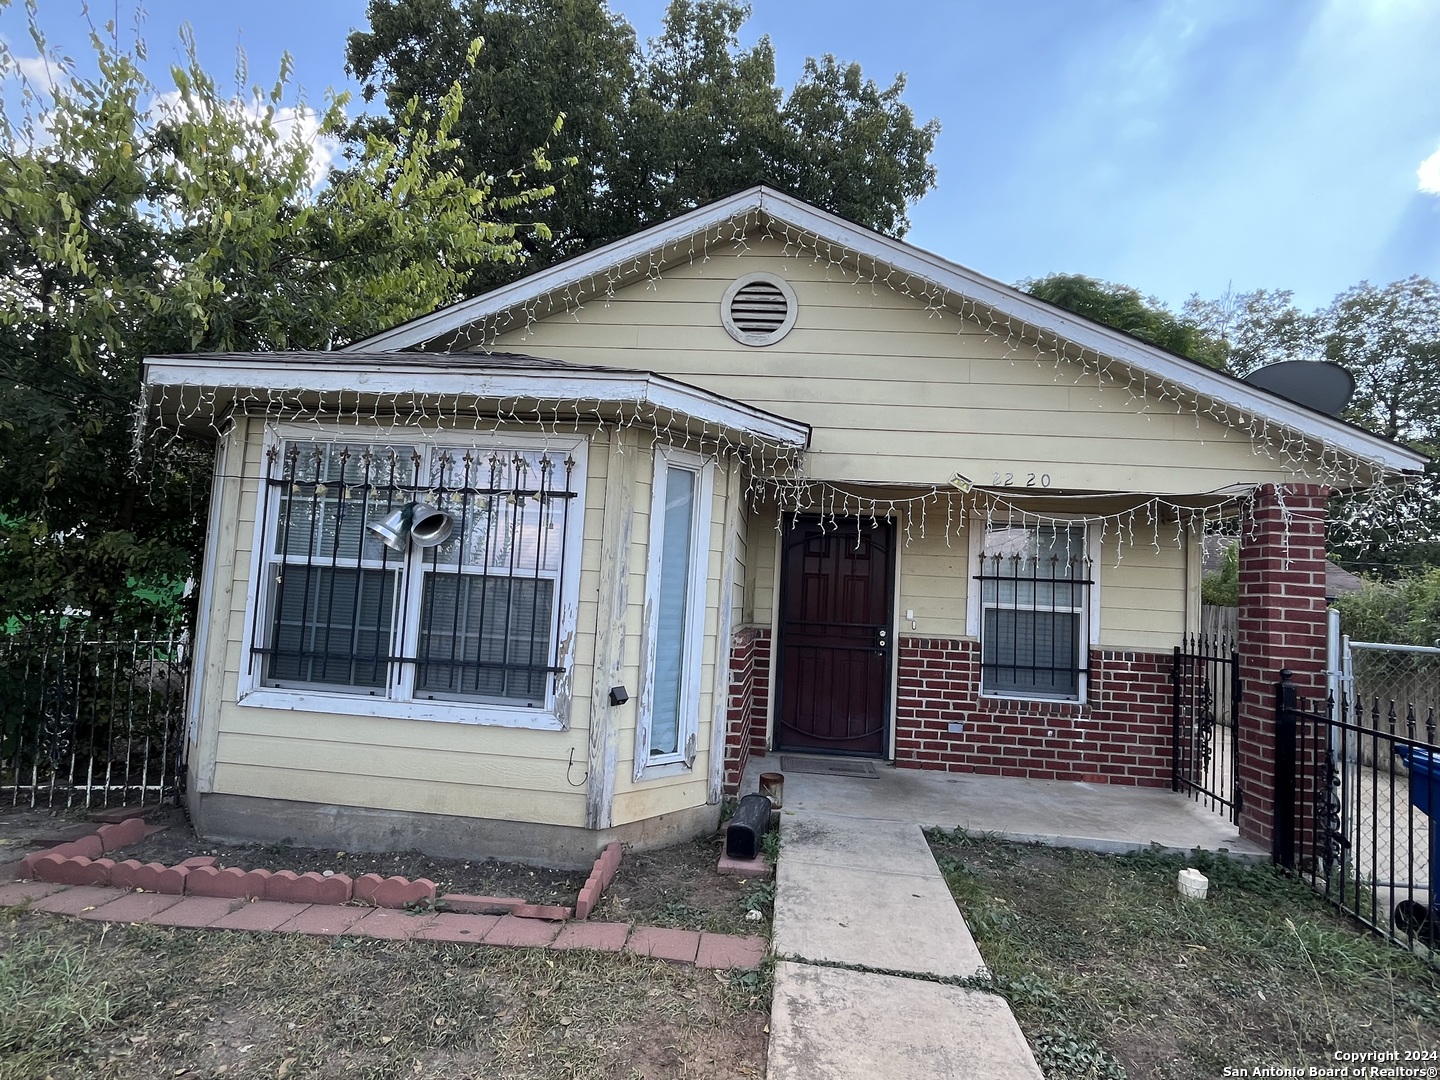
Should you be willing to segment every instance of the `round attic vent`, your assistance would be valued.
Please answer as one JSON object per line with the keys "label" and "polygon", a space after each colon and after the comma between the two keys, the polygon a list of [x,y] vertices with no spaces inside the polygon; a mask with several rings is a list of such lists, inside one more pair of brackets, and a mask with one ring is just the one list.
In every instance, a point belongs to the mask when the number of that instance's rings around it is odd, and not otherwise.
{"label": "round attic vent", "polygon": [[741,277],[731,284],[722,299],[721,316],[725,328],[735,340],[750,346],[765,346],[781,340],[790,330],[796,321],[797,309],[795,294],[786,281],[768,273],[755,273]]}

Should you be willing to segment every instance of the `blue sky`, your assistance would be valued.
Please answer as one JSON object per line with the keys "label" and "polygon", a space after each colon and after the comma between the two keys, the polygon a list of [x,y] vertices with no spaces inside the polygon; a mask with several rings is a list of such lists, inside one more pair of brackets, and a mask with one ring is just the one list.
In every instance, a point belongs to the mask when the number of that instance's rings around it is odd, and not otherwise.
{"label": "blue sky", "polygon": [[[768,34],[776,47],[781,85],[792,85],[806,56],[834,52],[885,85],[899,71],[908,73],[907,99],[920,120],[939,118],[938,188],[912,209],[909,241],[1007,283],[1052,272],[1077,272],[1134,286],[1177,307],[1194,291],[1206,297],[1263,287],[1293,289],[1302,306],[1316,307],[1363,278],[1379,284],[1416,273],[1440,278],[1440,4],[1430,0],[959,0],[948,3],[888,0],[878,20],[876,0],[755,0],[743,41]],[[155,63],[178,56],[178,26],[191,22],[207,67],[218,76],[233,71],[236,46],[245,50],[253,79],[269,84],[285,49],[294,57],[296,79],[312,99],[345,87],[344,39],[365,23],[363,0],[249,0],[242,4],[149,0],[143,32]],[[41,22],[54,43],[77,55],[85,50],[79,0],[40,0]],[[610,0],[644,38],[657,33],[665,0]],[[113,0],[93,5],[98,22],[119,15],[123,41],[131,35],[135,4]],[[27,51],[22,11],[0,9],[0,31],[20,55]]]}

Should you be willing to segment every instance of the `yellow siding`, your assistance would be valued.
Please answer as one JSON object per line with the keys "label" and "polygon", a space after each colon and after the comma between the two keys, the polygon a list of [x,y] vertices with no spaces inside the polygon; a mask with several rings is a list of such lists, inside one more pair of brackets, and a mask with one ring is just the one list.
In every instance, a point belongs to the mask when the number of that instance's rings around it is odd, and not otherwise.
{"label": "yellow siding", "polygon": [[777,544],[776,518],[773,510],[766,510],[749,515],[747,535],[747,550],[750,554],[750,562],[747,568],[747,595],[744,622],[764,626],[771,625],[775,605],[778,601]]}
{"label": "yellow siding", "polygon": [[[728,519],[726,467],[716,466],[710,512],[701,671],[692,677],[699,678],[697,752],[692,768],[674,774],[634,780],[637,709],[625,709],[619,744],[620,752],[613,809],[613,824],[620,825],[677,810],[705,804],[707,798],[716,661],[728,665],[728,642],[720,643],[718,633],[726,526]],[[638,564],[638,574],[631,587],[632,613],[638,617],[631,635],[636,653],[636,683],[638,687],[639,652],[643,642],[644,575],[648,564],[649,513],[651,504],[651,475],[647,468],[644,482],[637,486],[636,523],[632,536],[631,558],[632,572]],[[632,704],[638,700],[638,694],[632,694]]]}
{"label": "yellow siding", "polygon": [[[1189,618],[1198,610],[1198,585],[1187,571],[1196,543],[1178,544],[1173,529],[1159,533],[1158,549],[1154,536],[1138,528],[1134,541],[1118,546],[1113,531],[1103,538],[1095,573],[1099,585],[1100,627],[1096,648],[1165,651],[1179,643]],[[897,528],[898,568],[897,636],[964,638],[971,636],[967,628],[967,599],[974,570],[970,567],[970,531],[975,525],[951,533],[947,544],[943,516],[937,528],[933,512],[925,537],[920,536],[919,521],[912,521],[908,544],[903,523]],[[772,557],[762,579],[751,587],[769,594],[779,584]],[[773,515],[752,515],[758,522],[751,529],[773,536]],[[771,626],[769,613],[755,620],[761,626]],[[913,611],[913,627],[906,614]]]}
{"label": "yellow siding", "polygon": [[1102,551],[1098,573],[1100,584],[1100,634],[1097,648],[1164,652],[1179,644],[1185,629],[1189,600],[1186,587],[1187,548],[1177,544],[1173,532],[1167,537],[1163,537],[1158,547],[1140,537],[1119,547],[1107,542]]}
{"label": "yellow siding", "polygon": [[[502,817],[565,825],[584,825],[584,780],[595,649],[598,573],[608,435],[603,433],[592,440],[585,491],[582,565],[568,731],[547,731],[250,707],[236,702],[237,684],[244,663],[240,641],[246,628],[258,485],[263,451],[264,423],[252,420],[244,440],[244,478],[225,497],[233,501],[235,523],[233,570],[227,576],[228,590],[218,578],[212,614],[229,629],[210,646],[224,662],[223,680],[207,680],[204,721],[213,744],[214,792],[481,817]],[[634,686],[639,656],[630,657],[629,643],[637,639],[644,570],[643,553],[631,553],[631,605],[627,620],[627,679]],[[571,755],[578,765],[566,772]]]}
{"label": "yellow siding", "polygon": [[[967,601],[970,572],[968,568],[970,535],[966,530],[950,535],[948,546],[943,531],[938,535],[928,531],[924,540],[915,536],[908,547],[903,547],[904,537],[900,535],[899,613],[898,636],[940,637],[957,638],[966,636]],[[907,611],[914,611],[914,629],[905,616]]]}
{"label": "yellow siding", "polygon": [[[774,241],[752,240],[750,252],[736,256],[712,250],[709,261],[668,269],[658,282],[622,289],[610,302],[590,301],[576,314],[556,315],[501,337],[497,348],[604,366],[653,370],[810,424],[815,428],[806,471],[819,479],[943,485],[956,470],[987,486],[996,474],[1048,476],[1053,490],[1121,490],[1194,493],[1237,483],[1285,478],[1277,463],[1253,453],[1247,439],[1209,419],[1177,414],[1161,400],[1142,410],[1121,387],[1100,390],[1074,367],[1016,347],[949,312],[929,314],[921,301],[879,285],[849,283],[820,263],[782,256]],[[797,295],[798,319],[792,332],[776,345],[753,349],[731,340],[719,321],[722,293],[735,276],[765,270],[789,280]]]}

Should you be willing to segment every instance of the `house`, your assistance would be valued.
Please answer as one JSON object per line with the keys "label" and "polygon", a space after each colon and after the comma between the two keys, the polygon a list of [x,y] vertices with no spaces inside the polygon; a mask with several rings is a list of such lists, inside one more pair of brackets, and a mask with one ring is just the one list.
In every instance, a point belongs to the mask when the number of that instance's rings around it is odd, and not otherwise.
{"label": "house", "polygon": [[[1275,670],[1319,671],[1326,495],[1390,484],[1422,470],[1421,457],[1358,429],[1055,308],[971,271],[760,186],[334,353],[168,356],[146,362],[145,403],[155,424],[216,439],[216,464],[189,717],[188,800],[201,834],[578,862],[613,838],[644,846],[711,828],[750,755],[787,751],[870,757],[904,767],[1121,784],[1171,783],[1171,654],[1198,621],[1202,531],[1213,517],[1241,517],[1241,636],[1254,772],[1263,768]],[[1265,801],[1256,793],[1241,829],[1266,834]]]}

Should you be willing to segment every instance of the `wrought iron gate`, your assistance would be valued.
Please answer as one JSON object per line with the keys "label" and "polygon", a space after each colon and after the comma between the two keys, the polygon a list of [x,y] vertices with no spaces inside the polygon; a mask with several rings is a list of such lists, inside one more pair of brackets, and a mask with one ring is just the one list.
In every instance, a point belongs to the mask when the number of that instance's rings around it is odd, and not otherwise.
{"label": "wrought iron gate", "polygon": [[1174,648],[1172,675],[1173,740],[1172,745],[1172,790],[1186,793],[1202,805],[1237,823],[1241,807],[1237,776],[1237,724],[1240,700],[1239,657],[1235,643],[1226,637],[1191,635],[1184,646]]}
{"label": "wrought iron gate", "polygon": [[27,626],[14,633],[0,634],[0,803],[33,807],[98,807],[127,804],[155,804],[177,785],[182,763],[189,634],[182,625],[153,626],[146,630],[119,631],[96,623],[72,621],[58,626]]}
{"label": "wrought iron gate", "polygon": [[1302,700],[1285,670],[1276,688],[1275,806],[1274,861],[1304,878],[1336,906],[1360,922],[1440,966],[1440,839],[1435,818],[1440,812],[1440,752],[1434,708],[1386,702],[1377,697],[1352,701],[1342,683],[1340,695],[1314,701]]}

